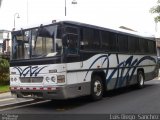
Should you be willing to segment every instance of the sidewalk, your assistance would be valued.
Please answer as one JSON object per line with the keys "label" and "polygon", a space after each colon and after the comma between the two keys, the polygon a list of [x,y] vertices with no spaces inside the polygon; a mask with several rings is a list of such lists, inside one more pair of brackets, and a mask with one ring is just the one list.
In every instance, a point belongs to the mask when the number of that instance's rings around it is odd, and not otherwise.
{"label": "sidewalk", "polygon": [[11,94],[11,92],[6,92],[4,93],[0,93],[0,99],[9,98],[9,97],[13,97]]}
{"label": "sidewalk", "polygon": [[35,100],[31,99],[20,98],[16,98],[15,96],[12,96],[11,92],[7,92],[5,93],[1,93],[0,96],[0,111],[3,109],[5,109],[9,107],[12,107],[25,104],[31,103]]}

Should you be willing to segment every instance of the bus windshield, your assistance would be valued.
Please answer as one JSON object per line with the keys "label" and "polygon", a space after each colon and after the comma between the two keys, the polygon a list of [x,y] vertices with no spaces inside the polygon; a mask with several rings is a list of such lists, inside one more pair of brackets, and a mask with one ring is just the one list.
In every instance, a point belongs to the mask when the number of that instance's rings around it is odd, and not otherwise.
{"label": "bus windshield", "polygon": [[60,55],[61,54],[62,46],[61,32],[60,28],[56,25],[51,25],[53,26],[46,26],[44,27],[42,26],[38,28],[33,28],[28,30],[24,30],[16,31],[12,33],[13,37],[12,44],[12,59],[18,60],[19,59],[28,59],[46,57],[51,57],[56,55]]}

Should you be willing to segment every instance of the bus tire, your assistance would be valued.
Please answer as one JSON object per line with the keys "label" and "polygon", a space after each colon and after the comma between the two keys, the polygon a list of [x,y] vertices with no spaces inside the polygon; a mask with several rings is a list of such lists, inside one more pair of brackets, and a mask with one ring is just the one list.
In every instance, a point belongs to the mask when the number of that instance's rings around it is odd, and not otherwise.
{"label": "bus tire", "polygon": [[104,86],[102,80],[103,79],[99,76],[95,75],[92,77],[91,86],[91,99],[95,101],[102,99],[104,91]]}
{"label": "bus tire", "polygon": [[142,71],[138,71],[137,76],[137,88],[139,88],[140,89],[144,87],[144,81],[145,77],[144,79],[144,73]]}

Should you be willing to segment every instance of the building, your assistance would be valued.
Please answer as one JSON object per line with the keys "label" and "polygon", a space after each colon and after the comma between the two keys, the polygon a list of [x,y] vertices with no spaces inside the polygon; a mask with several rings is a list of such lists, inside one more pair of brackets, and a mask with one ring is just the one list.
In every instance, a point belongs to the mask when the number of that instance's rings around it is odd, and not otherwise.
{"label": "building", "polygon": [[7,55],[7,57],[10,53],[11,41],[11,31],[5,30],[0,30],[0,55]]}

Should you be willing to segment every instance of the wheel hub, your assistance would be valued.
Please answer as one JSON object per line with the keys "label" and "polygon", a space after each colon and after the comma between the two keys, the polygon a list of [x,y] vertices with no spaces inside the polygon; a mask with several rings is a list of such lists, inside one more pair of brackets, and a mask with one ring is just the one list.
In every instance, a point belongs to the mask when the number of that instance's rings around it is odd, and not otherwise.
{"label": "wheel hub", "polygon": [[99,96],[101,94],[102,90],[102,86],[100,82],[101,81],[96,80],[98,81],[95,81],[94,88],[94,92],[96,96]]}
{"label": "wheel hub", "polygon": [[141,74],[139,77],[140,82],[139,80],[141,87],[143,84],[143,80],[144,82],[143,77]]}

